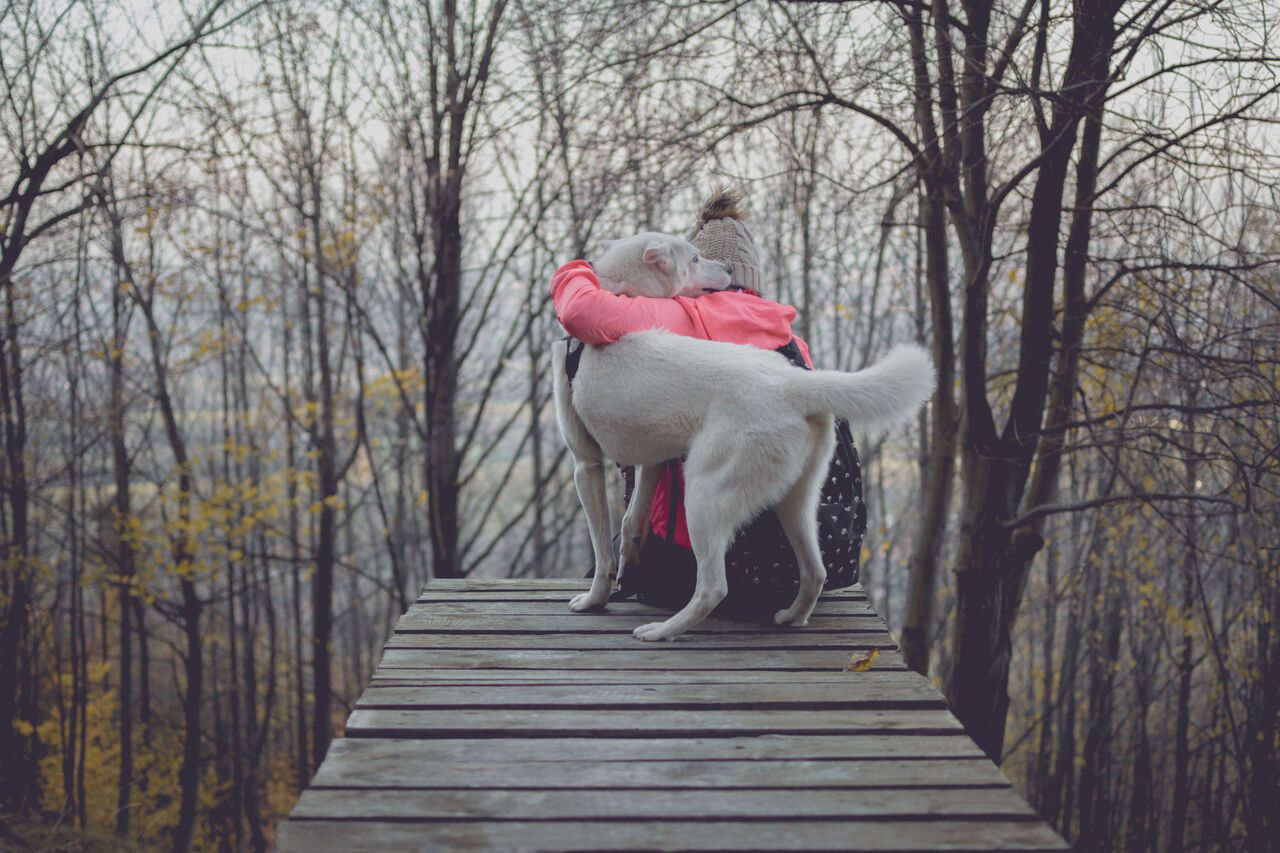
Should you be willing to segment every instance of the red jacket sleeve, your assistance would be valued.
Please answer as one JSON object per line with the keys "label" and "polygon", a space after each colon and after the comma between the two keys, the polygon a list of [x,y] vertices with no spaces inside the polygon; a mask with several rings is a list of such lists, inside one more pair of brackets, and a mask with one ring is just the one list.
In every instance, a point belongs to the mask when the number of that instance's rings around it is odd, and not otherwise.
{"label": "red jacket sleeve", "polygon": [[624,296],[601,289],[598,280],[587,261],[576,260],[565,265],[552,277],[551,290],[558,319],[570,335],[588,344],[612,343],[629,333],[658,328],[697,338],[747,344],[773,350],[791,340],[791,323],[796,313],[793,308],[766,300],[748,291],[726,291],[695,297],[652,298]]}
{"label": "red jacket sleeve", "polygon": [[588,262],[580,260],[562,266],[552,278],[552,297],[559,320],[569,334],[585,343],[594,344],[612,343],[631,332],[660,328],[688,336],[704,338],[708,337],[695,312],[689,310],[690,299],[682,297],[663,299],[623,296],[600,288],[599,282]]}

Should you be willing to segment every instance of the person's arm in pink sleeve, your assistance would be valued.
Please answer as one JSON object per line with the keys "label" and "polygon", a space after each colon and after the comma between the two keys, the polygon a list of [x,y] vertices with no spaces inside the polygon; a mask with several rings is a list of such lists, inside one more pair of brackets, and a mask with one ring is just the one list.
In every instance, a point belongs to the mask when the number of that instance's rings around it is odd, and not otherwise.
{"label": "person's arm in pink sleeve", "polygon": [[561,267],[552,278],[551,288],[554,307],[562,325],[571,336],[589,344],[603,344],[615,342],[628,333],[658,328],[693,337],[707,338],[708,334],[690,299],[683,297],[664,299],[624,296],[601,289],[597,278],[589,263],[583,260],[575,260]]}
{"label": "person's arm in pink sleeve", "polygon": [[552,297],[560,322],[573,337],[590,344],[614,343],[626,334],[657,328],[696,338],[746,344],[766,349],[777,349],[792,338],[791,323],[797,315],[794,308],[764,299],[751,292],[723,291],[692,298],[680,296],[669,298],[632,297],[615,294],[600,287],[598,279],[587,262],[579,260],[563,265],[552,278]]}

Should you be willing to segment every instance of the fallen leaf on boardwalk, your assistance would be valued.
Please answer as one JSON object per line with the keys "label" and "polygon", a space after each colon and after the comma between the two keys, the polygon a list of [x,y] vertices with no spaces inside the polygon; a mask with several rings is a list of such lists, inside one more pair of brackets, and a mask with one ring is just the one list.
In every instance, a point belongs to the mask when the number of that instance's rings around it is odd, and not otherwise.
{"label": "fallen leaf on boardwalk", "polygon": [[880,654],[879,649],[872,649],[860,657],[851,656],[849,660],[844,667],[844,671],[849,672],[863,672],[870,669]]}

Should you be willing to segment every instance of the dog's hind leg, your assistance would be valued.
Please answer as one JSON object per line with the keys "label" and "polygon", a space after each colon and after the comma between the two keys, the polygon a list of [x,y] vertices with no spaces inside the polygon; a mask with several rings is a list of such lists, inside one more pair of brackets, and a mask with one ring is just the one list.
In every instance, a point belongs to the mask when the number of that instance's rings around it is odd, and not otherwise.
{"label": "dog's hind leg", "polygon": [[736,530],[758,507],[750,489],[744,488],[743,479],[750,479],[753,466],[744,463],[734,444],[708,441],[703,448],[691,450],[685,465],[685,510],[691,544],[698,566],[694,593],[687,605],[664,622],[642,625],[633,632],[636,638],[647,641],[673,639],[700,623],[724,598],[728,592],[724,556]]}
{"label": "dog's hind leg", "polygon": [[672,640],[701,622],[724,599],[728,590],[725,572],[724,555],[736,525],[719,523],[715,516],[720,514],[717,507],[698,500],[696,494],[688,492],[686,506],[686,517],[692,546],[697,563],[697,576],[694,594],[687,605],[665,621],[645,624],[635,629],[632,635],[643,641]]}
{"label": "dog's hind leg", "polygon": [[641,546],[645,529],[649,521],[654,495],[662,473],[662,465],[637,466],[635,487],[621,524],[621,543],[618,576],[620,582],[629,565],[638,564]]}
{"label": "dog's hind leg", "polygon": [[803,469],[806,458],[804,446],[811,433],[802,422],[791,429],[785,423],[780,430],[768,430],[746,441],[733,424],[731,433],[703,433],[690,449],[684,468],[686,521],[697,566],[696,588],[689,603],[665,622],[648,624],[636,629],[633,635],[642,640],[673,639],[701,622],[728,594],[724,557],[736,531],[762,508],[773,504]]}
{"label": "dog's hind leg", "polygon": [[799,590],[791,606],[776,613],[774,618],[775,624],[801,627],[805,625],[821,593],[826,576],[819,548],[816,510],[834,446],[834,426],[830,417],[811,420],[811,433],[810,450],[800,477],[774,509],[796,554],[799,571]]}

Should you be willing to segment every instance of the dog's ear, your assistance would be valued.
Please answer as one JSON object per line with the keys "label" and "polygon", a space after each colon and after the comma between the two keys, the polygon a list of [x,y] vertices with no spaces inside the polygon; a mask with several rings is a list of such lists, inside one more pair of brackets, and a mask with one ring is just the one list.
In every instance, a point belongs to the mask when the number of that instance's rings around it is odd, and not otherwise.
{"label": "dog's ear", "polygon": [[674,266],[671,248],[658,241],[652,241],[643,253],[643,260],[647,264],[655,267],[664,274],[671,274]]}

